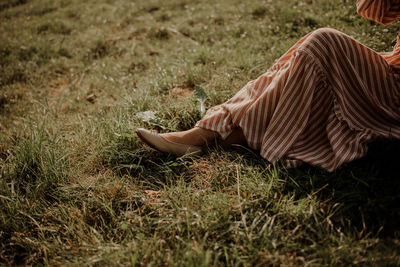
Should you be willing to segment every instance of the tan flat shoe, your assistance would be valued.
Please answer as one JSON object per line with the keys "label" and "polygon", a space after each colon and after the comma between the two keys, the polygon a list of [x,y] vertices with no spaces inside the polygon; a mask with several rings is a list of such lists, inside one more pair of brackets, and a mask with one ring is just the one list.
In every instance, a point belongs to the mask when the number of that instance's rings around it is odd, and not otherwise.
{"label": "tan flat shoe", "polygon": [[162,137],[157,133],[152,132],[143,128],[138,128],[136,131],[137,134],[146,144],[155,149],[162,152],[172,154],[178,156],[182,156],[187,154],[194,155],[201,155],[203,151],[200,146],[195,146],[182,144],[169,141]]}

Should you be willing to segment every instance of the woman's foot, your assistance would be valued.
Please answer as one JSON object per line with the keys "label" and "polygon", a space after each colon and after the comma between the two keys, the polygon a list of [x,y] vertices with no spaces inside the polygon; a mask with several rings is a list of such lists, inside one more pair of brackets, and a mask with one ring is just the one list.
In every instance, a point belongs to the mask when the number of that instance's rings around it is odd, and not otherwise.
{"label": "woman's foot", "polygon": [[202,147],[211,145],[218,144],[223,148],[228,148],[234,144],[245,145],[246,141],[241,128],[237,127],[232,132],[225,140],[218,140],[219,134],[216,132],[197,127],[186,131],[159,134],[145,129],[139,128],[136,132],[143,141],[153,148],[163,152],[181,156],[185,154],[201,154],[202,150]]}
{"label": "woman's foot", "polygon": [[172,154],[178,156],[182,156],[187,154],[196,155],[200,155],[203,151],[201,146],[197,146],[188,144],[177,143],[169,140],[161,136],[162,135],[152,131],[141,128],[138,128],[136,131],[137,134],[141,139],[143,141],[151,147],[162,152]]}

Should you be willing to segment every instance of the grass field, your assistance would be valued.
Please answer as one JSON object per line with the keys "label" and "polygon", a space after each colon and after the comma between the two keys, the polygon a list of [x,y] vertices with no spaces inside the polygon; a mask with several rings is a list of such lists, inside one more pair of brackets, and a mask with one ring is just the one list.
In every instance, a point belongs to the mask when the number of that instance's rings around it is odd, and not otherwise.
{"label": "grass field", "polygon": [[222,103],[250,80],[261,74],[303,35],[319,27],[332,27],[347,33],[371,48],[381,51],[390,51],[395,42],[398,25],[383,27],[359,17],[355,9],[355,1],[323,0],[248,1],[230,0],[0,0],[0,265],[148,265],[201,266],[302,265],[313,266],[374,265],[391,266],[400,265],[400,190],[399,141],[379,140],[373,143],[367,157],[352,163],[332,174],[310,166],[287,170],[278,165],[271,165],[249,149],[239,148],[229,151],[216,150],[199,159],[177,158],[159,153],[142,144],[133,132],[139,127],[168,131],[189,129],[201,116],[199,93],[203,88],[206,108]]}

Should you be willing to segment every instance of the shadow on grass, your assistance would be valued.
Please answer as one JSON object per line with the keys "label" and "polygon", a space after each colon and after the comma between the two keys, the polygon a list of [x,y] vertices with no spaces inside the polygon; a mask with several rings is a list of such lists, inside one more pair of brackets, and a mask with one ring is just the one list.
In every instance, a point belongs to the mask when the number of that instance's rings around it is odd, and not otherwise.
{"label": "shadow on grass", "polygon": [[[281,176],[286,182],[282,193],[294,193],[297,199],[315,195],[330,211],[336,210],[331,220],[339,226],[355,228],[357,232],[364,234],[369,233],[382,237],[400,235],[400,208],[398,204],[400,200],[400,165],[398,153],[400,149],[400,140],[377,140],[370,145],[370,150],[366,157],[350,163],[332,174],[321,169],[306,165],[298,168],[286,170],[281,169]],[[177,178],[182,176],[193,162],[192,158],[178,158],[166,155],[150,149],[140,148],[133,149],[123,144],[117,148],[118,153],[112,153],[114,157],[109,158],[108,164],[120,173],[142,181],[151,189],[158,189],[164,185],[175,183]],[[233,149],[242,156],[242,164],[254,166],[268,165],[265,160],[258,156],[258,152],[247,149]],[[234,161],[236,157],[230,159]]]}
{"label": "shadow on grass", "polygon": [[329,173],[308,165],[295,169],[289,170],[289,176],[295,178],[294,182],[288,179],[285,190],[295,192],[297,196],[304,197],[305,195],[316,194],[320,200],[326,202],[328,206],[341,205],[333,219],[357,229],[361,233],[372,233],[381,237],[390,236],[398,236],[400,233],[400,207],[398,203],[400,202],[400,163],[399,158],[400,144],[400,140],[377,140],[371,144],[368,154],[363,158],[350,163],[334,173]]}
{"label": "shadow on grass", "polygon": [[179,158],[159,152],[149,148],[137,148],[136,144],[133,144],[122,140],[111,146],[106,149],[105,153],[107,160],[106,164],[119,174],[123,176],[125,175],[130,177],[133,179],[142,181],[148,189],[156,190],[166,184],[169,184],[174,181],[183,173],[187,170],[194,158],[188,156]]}

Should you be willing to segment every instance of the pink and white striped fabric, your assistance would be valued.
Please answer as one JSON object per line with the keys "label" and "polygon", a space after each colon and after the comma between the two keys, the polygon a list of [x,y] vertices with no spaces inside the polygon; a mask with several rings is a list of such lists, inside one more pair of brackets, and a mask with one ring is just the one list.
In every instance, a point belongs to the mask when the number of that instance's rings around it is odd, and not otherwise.
{"label": "pink and white striped fabric", "polygon": [[[196,126],[218,132],[225,139],[235,127],[241,127],[250,147],[260,151],[261,156],[271,162],[281,160],[289,167],[294,167],[304,162],[333,171],[348,162],[366,155],[368,142],[377,137],[400,138],[400,41],[392,53],[377,53],[341,32],[326,27],[310,33],[299,41],[264,74],[255,80],[251,81],[234,96],[226,102],[208,110],[204,118],[198,122]],[[390,0],[358,0],[357,5],[359,14],[382,24],[390,23],[400,16],[400,5]]]}

